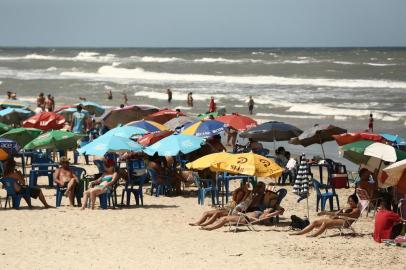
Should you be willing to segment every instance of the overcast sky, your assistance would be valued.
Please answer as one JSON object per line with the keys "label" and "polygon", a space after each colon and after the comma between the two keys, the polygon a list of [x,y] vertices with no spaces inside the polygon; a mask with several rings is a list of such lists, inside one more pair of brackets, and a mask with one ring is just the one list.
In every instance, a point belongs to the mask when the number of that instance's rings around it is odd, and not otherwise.
{"label": "overcast sky", "polygon": [[406,0],[200,0],[64,0],[0,0],[0,46],[44,46],[135,47],[303,47],[321,46],[406,46]]}

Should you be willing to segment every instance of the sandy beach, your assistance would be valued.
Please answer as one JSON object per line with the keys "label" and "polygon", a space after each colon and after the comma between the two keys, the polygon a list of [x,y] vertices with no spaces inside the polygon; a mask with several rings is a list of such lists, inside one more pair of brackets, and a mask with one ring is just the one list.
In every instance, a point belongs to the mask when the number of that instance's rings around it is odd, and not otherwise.
{"label": "sandy beach", "polygon": [[[289,193],[282,204],[286,211],[277,226],[256,225],[257,232],[247,230],[243,228],[236,233],[230,232],[227,227],[214,231],[203,231],[187,224],[198,218],[203,211],[211,209],[207,198],[205,206],[198,206],[196,197],[192,195],[195,188],[191,187],[186,190],[185,196],[173,197],[155,197],[145,194],[143,207],[134,207],[92,211],[66,207],[67,199],[62,200],[63,207],[55,209],[42,209],[38,200],[33,200],[34,210],[27,210],[25,202],[21,210],[1,209],[0,239],[2,244],[0,248],[1,269],[135,269],[200,269],[223,268],[252,269],[324,269],[380,269],[383,264],[393,269],[404,269],[406,250],[375,243],[371,235],[373,231],[373,215],[363,216],[355,226],[358,236],[340,236],[338,230],[330,231],[318,238],[308,238],[304,236],[289,236],[289,221],[292,214],[303,216],[306,212],[306,202],[296,203],[297,197],[288,186]],[[55,189],[43,188],[48,202],[55,205]],[[354,188],[338,190],[342,206]],[[315,219],[315,195],[312,191],[309,201],[311,219]],[[96,171],[95,165],[85,166],[89,174]],[[41,178],[39,184],[45,186],[47,179]],[[3,189],[0,195],[4,199]]]}

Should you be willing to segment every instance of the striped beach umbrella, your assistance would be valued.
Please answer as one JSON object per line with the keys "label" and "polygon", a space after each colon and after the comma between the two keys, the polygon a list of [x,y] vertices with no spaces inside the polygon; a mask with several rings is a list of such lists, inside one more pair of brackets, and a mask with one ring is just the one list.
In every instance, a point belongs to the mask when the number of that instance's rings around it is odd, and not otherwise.
{"label": "striped beach umbrella", "polygon": [[165,130],[169,129],[167,127],[163,125],[153,121],[141,120],[137,121],[131,122],[125,125],[126,126],[128,126],[140,128],[145,130],[148,132],[156,132]]}
{"label": "striped beach umbrella", "polygon": [[194,135],[199,137],[208,138],[219,134],[223,132],[227,126],[228,125],[224,123],[216,120],[202,120],[200,121],[195,123],[186,128],[182,133],[182,134],[189,135]]}

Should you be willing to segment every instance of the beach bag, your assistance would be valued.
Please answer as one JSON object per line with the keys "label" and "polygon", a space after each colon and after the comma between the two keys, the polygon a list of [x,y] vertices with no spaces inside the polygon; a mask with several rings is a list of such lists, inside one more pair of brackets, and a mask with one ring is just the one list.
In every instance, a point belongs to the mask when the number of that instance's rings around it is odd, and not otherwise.
{"label": "beach bag", "polygon": [[295,215],[292,215],[291,218],[291,223],[290,225],[292,229],[297,230],[301,230],[308,226],[310,223],[308,219],[306,217],[303,219]]}

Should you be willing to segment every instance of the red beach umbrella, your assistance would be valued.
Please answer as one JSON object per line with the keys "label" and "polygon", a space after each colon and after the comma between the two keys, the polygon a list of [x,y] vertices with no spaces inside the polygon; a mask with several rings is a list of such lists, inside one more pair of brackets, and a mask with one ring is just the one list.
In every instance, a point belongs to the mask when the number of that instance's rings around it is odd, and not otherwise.
{"label": "red beach umbrella", "polygon": [[253,119],[247,116],[238,114],[239,113],[233,113],[229,115],[221,116],[220,116],[215,119],[224,123],[228,124],[228,126],[235,129],[239,131],[244,131],[251,128],[256,126],[257,122]]}
{"label": "red beach umbrella", "polygon": [[158,123],[163,124],[174,118],[175,118],[178,116],[184,116],[186,115],[181,112],[180,112],[173,110],[168,109],[164,109],[157,112],[151,114],[146,117],[145,116],[145,120],[153,121]]}
{"label": "red beach umbrella", "polygon": [[138,143],[142,145],[143,146],[148,146],[153,144],[159,141],[164,138],[169,136],[173,134],[173,131],[168,130],[164,130],[162,131],[155,132],[153,133],[149,133],[143,136],[138,139]]}
{"label": "red beach umbrella", "polygon": [[53,111],[56,113],[57,113],[65,109],[68,109],[76,106],[72,105],[66,104],[67,105],[63,105],[58,107]]}
{"label": "red beach umbrella", "polygon": [[339,146],[340,146],[355,142],[362,140],[366,140],[378,142],[382,142],[385,141],[383,137],[379,134],[364,132],[354,132],[352,133],[346,133],[335,135],[333,135],[333,137],[336,141]]}
{"label": "red beach umbrella", "polygon": [[65,118],[61,115],[57,114],[54,112],[43,112],[41,113],[33,116],[29,118],[23,122],[23,127],[28,128],[35,128],[40,129],[45,131],[52,130],[58,130],[64,127],[65,122]]}

